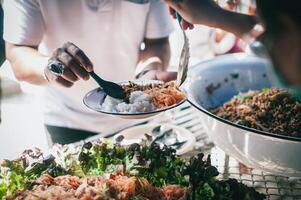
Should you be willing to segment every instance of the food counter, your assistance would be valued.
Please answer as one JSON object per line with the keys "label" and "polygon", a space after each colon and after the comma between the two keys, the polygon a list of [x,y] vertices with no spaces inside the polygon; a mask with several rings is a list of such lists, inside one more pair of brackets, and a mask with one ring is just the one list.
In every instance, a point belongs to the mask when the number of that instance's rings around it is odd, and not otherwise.
{"label": "food counter", "polygon": [[[217,178],[222,179],[235,178],[249,186],[255,187],[257,191],[267,195],[267,199],[273,200],[274,199],[295,199],[293,200],[301,199],[301,179],[297,178],[274,175],[255,169],[251,169],[240,163],[217,147],[209,140],[200,120],[198,111],[187,103],[186,103],[175,109],[163,114],[164,115],[159,118],[163,120],[158,120],[158,117],[142,123],[171,123],[187,129],[195,136],[196,140],[193,150],[183,155],[185,157],[190,157],[201,152],[211,154],[212,165],[216,166],[220,174]],[[97,137],[87,140],[90,141],[100,139]],[[76,144],[83,145],[86,141],[82,141]],[[107,138],[113,138],[116,133],[114,133]]]}

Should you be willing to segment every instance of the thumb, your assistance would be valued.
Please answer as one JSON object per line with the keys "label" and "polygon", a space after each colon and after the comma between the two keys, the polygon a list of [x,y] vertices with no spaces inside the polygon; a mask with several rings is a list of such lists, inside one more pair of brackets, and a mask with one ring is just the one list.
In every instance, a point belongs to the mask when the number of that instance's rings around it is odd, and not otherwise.
{"label": "thumb", "polygon": [[159,80],[163,81],[164,82],[173,81],[171,80],[176,80],[177,76],[177,72],[162,71],[158,71],[156,74],[156,78]]}

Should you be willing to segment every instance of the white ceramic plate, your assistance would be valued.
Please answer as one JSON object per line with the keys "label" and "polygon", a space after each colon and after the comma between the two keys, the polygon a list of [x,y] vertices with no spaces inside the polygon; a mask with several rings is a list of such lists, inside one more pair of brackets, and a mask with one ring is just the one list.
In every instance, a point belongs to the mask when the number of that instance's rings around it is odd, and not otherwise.
{"label": "white ceramic plate", "polygon": [[172,129],[173,131],[177,136],[180,142],[181,141],[186,141],[186,142],[181,148],[177,150],[177,154],[181,155],[194,149],[195,138],[193,134],[188,130],[182,127],[170,124],[144,124],[146,125],[141,125],[129,128],[124,130],[118,134],[113,138],[117,138],[121,135],[125,137],[121,143],[123,145],[129,145],[133,143],[140,143],[142,139],[145,139],[145,134],[152,135],[152,131],[155,127],[159,126],[164,127],[164,130]]}
{"label": "white ceramic plate", "polygon": [[[106,94],[100,88],[96,88],[86,94],[83,100],[84,104],[89,108],[93,110],[104,114],[113,115],[121,118],[128,119],[139,119],[148,118],[158,114],[176,107],[180,105],[186,101],[186,99],[184,99],[177,104],[167,107],[163,109],[159,109],[152,111],[148,112],[134,113],[127,113],[109,112],[103,111],[102,106],[101,106],[104,101]],[[133,82],[140,85],[144,85],[156,83],[162,83],[161,81],[151,80],[134,80]],[[126,84],[129,82],[122,82],[119,84]]]}

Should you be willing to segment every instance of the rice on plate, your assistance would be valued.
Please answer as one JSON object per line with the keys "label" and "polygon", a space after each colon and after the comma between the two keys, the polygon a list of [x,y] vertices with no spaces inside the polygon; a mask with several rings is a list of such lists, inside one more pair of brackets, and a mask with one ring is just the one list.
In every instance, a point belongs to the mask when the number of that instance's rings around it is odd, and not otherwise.
{"label": "rice on plate", "polygon": [[129,84],[122,86],[126,92],[127,96],[125,100],[117,99],[107,96],[104,101],[101,107],[104,112],[119,113],[142,113],[155,111],[161,109],[177,104],[185,99],[185,93],[181,92],[174,82],[163,83],[159,83],[143,85],[139,85],[130,81]]}
{"label": "rice on plate", "polygon": [[113,112],[126,113],[130,113],[149,112],[155,110],[155,106],[153,105],[151,96],[147,94],[142,91],[135,91],[130,94],[129,101],[129,103],[127,103],[122,100],[113,98],[114,97],[107,96],[103,104],[102,105],[103,110],[106,112]]}

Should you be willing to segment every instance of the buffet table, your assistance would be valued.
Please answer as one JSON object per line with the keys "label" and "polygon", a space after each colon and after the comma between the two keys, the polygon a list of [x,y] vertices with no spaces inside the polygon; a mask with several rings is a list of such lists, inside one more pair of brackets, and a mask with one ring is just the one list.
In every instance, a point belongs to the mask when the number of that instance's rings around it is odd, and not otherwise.
{"label": "buffet table", "polygon": [[[199,118],[198,111],[187,103],[184,103],[183,105],[175,109],[162,114],[160,117],[157,117],[141,123],[143,124],[148,123],[171,123],[185,128],[194,134],[196,141],[194,148],[194,150],[182,156],[191,156],[201,152],[211,154],[212,165],[216,166],[220,173],[219,178],[221,179],[236,178],[245,184],[256,188],[258,191],[267,195],[267,199],[273,200],[274,199],[297,200],[301,199],[301,179],[274,175],[260,171],[262,170],[251,169],[238,162],[213,144],[208,138]],[[118,133],[113,133],[107,137],[111,138]],[[98,137],[88,139],[91,141],[99,139]],[[82,141],[76,144],[82,144],[88,141]]]}

